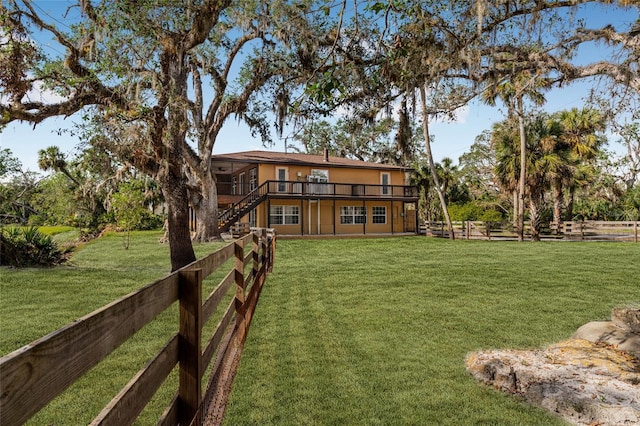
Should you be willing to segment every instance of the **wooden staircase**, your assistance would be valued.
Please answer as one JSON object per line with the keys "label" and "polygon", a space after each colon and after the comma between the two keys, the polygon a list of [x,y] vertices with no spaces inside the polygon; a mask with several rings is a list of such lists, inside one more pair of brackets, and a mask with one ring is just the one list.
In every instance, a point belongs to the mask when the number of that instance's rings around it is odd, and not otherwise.
{"label": "wooden staircase", "polygon": [[232,225],[255,208],[266,199],[268,191],[268,181],[256,188],[239,201],[235,203],[230,207],[218,214],[218,221],[220,232],[228,232]]}

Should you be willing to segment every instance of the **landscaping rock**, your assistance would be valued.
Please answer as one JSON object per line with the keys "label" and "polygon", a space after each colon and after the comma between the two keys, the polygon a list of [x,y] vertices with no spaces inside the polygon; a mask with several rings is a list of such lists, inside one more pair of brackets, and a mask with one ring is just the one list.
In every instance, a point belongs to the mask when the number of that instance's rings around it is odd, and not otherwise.
{"label": "landscaping rock", "polygon": [[620,308],[612,310],[611,319],[614,324],[619,327],[634,333],[640,334],[640,309],[631,309]]}
{"label": "landscaping rock", "polygon": [[640,425],[640,335],[637,330],[640,325],[640,311],[631,309],[617,309],[612,312],[612,321],[591,322],[579,328],[571,339],[539,350],[503,350],[476,352],[469,355],[466,361],[468,371],[478,380],[499,389],[519,396],[560,416],[568,422],[578,425]]}

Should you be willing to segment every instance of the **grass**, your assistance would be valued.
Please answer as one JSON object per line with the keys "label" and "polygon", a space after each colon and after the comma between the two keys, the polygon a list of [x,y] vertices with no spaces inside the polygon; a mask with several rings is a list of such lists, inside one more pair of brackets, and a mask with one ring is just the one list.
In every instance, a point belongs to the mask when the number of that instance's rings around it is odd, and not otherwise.
{"label": "grass", "polygon": [[[124,251],[121,234],[112,233],[84,245],[75,252],[68,264],[56,268],[0,269],[0,354],[6,354],[67,324],[167,274],[170,270],[168,245],[158,243],[162,233],[157,231],[134,232],[131,248]],[[88,424],[111,399],[177,330],[178,313],[175,305],[166,311],[52,402],[27,423],[34,425],[65,425]],[[177,388],[177,378],[174,374],[161,389],[151,405],[139,419],[138,424],[154,424]],[[201,257],[223,245],[222,242],[196,245],[197,256]],[[219,274],[206,280],[203,287],[208,294],[220,278]],[[215,319],[208,324],[209,331],[215,324]]]}
{"label": "grass", "polygon": [[[537,243],[454,241],[412,237],[385,239],[325,240],[279,240],[274,273],[268,277],[248,338],[226,417],[228,425],[259,424],[561,424],[543,411],[476,383],[464,369],[464,358],[470,351],[489,348],[534,348],[569,337],[583,323],[608,317],[611,307],[639,303],[638,285],[640,245],[629,243]],[[121,234],[109,234],[76,250],[69,265],[52,269],[0,270],[0,353],[6,354],[168,273],[168,246],[158,244],[158,232],[136,232],[130,251],[123,250]],[[29,421],[33,425],[87,424],[176,329],[177,311],[171,308]],[[176,377],[172,375],[137,424],[153,424],[176,388]],[[197,245],[198,257],[212,251],[218,244]],[[204,283],[208,293],[219,276]]]}
{"label": "grass", "polygon": [[608,318],[612,307],[639,303],[640,246],[628,243],[529,243],[437,240],[413,237],[392,239],[364,240],[280,241],[274,273],[268,278],[250,331],[224,422],[230,425],[257,424],[339,424],[343,425],[444,424],[563,424],[558,419],[523,402],[478,384],[464,369],[465,356],[471,351],[493,348],[535,348],[570,337],[579,326],[590,321]]}

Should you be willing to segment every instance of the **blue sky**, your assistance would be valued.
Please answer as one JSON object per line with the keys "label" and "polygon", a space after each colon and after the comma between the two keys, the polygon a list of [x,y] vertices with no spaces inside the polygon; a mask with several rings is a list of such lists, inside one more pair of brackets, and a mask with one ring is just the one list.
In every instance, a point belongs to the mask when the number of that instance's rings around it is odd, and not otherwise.
{"label": "blue sky", "polygon": [[[37,151],[54,144],[67,154],[74,154],[79,140],[65,133],[60,133],[60,129],[71,129],[74,122],[80,122],[79,114],[65,119],[59,117],[48,119],[34,128],[32,124],[15,122],[9,124],[0,134],[0,148],[9,148],[22,163],[24,168],[37,171]],[[468,150],[477,135],[490,128],[493,123],[501,120],[504,116],[504,111],[501,107],[490,107],[477,102],[473,102],[459,114],[457,121],[450,123],[431,123],[430,130],[435,137],[432,147],[435,160],[439,161],[446,156],[457,162],[459,156]],[[274,136],[274,146],[265,148],[259,139],[253,138],[245,125],[230,118],[219,135],[213,154],[259,149],[267,149],[275,151],[283,151],[285,141]],[[588,95],[592,84],[587,81],[582,81],[546,93],[547,102],[544,109],[550,112],[584,106],[584,100]],[[623,10],[603,5],[590,5],[585,10],[584,15],[590,28],[611,24],[618,29],[626,23],[634,21],[638,17],[637,10],[629,9]],[[69,2],[65,0],[34,1],[42,9],[63,11]],[[604,48],[600,46],[591,46],[582,54],[587,60],[603,56]],[[619,150],[615,143],[616,139],[615,134],[610,140],[609,149]]]}

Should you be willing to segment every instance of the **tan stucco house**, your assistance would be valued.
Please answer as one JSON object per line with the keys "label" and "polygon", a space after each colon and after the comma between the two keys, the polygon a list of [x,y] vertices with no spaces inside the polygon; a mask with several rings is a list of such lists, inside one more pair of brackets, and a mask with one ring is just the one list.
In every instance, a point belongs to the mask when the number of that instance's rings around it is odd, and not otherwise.
{"label": "tan stucco house", "polygon": [[248,151],[212,156],[212,168],[216,174],[219,204],[219,225],[224,232],[237,222],[247,223],[251,226],[275,228],[279,235],[336,235],[417,233],[416,209],[418,200],[418,188],[408,185],[408,168],[398,166],[374,163],[325,155],[315,155],[261,151]]}

